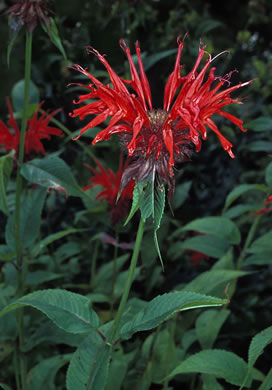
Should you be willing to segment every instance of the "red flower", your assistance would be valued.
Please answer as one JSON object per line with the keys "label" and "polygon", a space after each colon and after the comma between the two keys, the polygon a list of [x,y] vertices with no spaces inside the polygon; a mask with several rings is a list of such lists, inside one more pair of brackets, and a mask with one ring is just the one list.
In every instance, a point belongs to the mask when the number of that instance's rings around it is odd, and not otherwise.
{"label": "red flower", "polygon": [[111,211],[112,223],[115,224],[121,220],[127,213],[130,202],[133,196],[134,180],[131,180],[126,187],[120,194],[118,199],[118,195],[120,191],[120,186],[121,180],[124,170],[127,166],[127,162],[123,167],[123,158],[121,154],[118,172],[114,173],[111,169],[105,169],[101,163],[97,160],[95,161],[98,168],[97,170],[90,166],[87,167],[93,172],[94,176],[91,177],[90,181],[90,185],[83,187],[84,192],[85,191],[92,188],[96,186],[100,186],[104,189],[96,196],[96,200],[100,198],[101,201],[107,201],[110,207]]}
{"label": "red flower", "polygon": [[[24,152],[26,156],[32,153],[46,153],[40,139],[50,139],[52,135],[63,136],[62,131],[57,128],[48,126],[48,124],[51,119],[60,109],[56,110],[50,114],[44,113],[38,118],[38,114],[42,104],[41,102],[38,107],[31,119],[28,119],[27,124],[27,128],[25,136],[25,148]],[[15,119],[9,99],[7,99],[7,103],[10,117],[7,123],[7,127],[0,119],[0,145],[8,152],[15,149],[17,155],[19,150],[20,136],[20,131],[17,123]]]}
{"label": "red flower", "polygon": [[47,17],[47,12],[53,12],[43,5],[48,1],[46,0],[23,0],[14,2],[16,3],[7,10],[7,14],[13,19],[11,23],[11,28],[17,31],[24,25],[26,25],[30,34],[34,30],[38,23],[39,22],[47,25],[51,22],[48,16]]}
{"label": "red flower", "polygon": [[254,212],[254,216],[265,214],[271,212],[272,212],[272,207],[269,207],[269,206],[272,202],[272,196],[269,196],[268,199],[265,199],[264,202],[266,205],[266,206],[255,213]]}
{"label": "red flower", "polygon": [[[199,69],[201,61],[205,53],[205,46],[200,45],[197,60],[191,72],[184,76],[180,74],[181,68],[180,59],[184,43],[178,38],[178,51],[175,66],[165,86],[163,110],[152,108],[150,88],[143,66],[139,43],[136,41],[136,53],[138,60],[140,73],[138,73],[132,59],[130,50],[122,39],[119,44],[126,54],[130,65],[131,80],[123,80],[116,74],[107,61],[99,52],[92,48],[87,48],[89,53],[94,53],[106,68],[112,84],[105,85],[79,65],[73,65],[75,69],[87,76],[91,81],[89,85],[84,87],[89,90],[87,94],[80,96],[76,104],[85,103],[83,107],[74,110],[71,116],[83,119],[88,115],[96,115],[81,131],[79,136],[87,130],[100,124],[110,117],[109,125],[95,136],[93,145],[102,140],[108,140],[113,133],[119,133],[123,147],[133,159],[123,174],[121,185],[122,189],[133,177],[137,182],[149,177],[154,171],[157,178],[166,183],[173,191],[174,183],[173,167],[176,162],[182,162],[189,159],[192,153],[190,145],[194,144],[197,152],[201,149],[201,143],[200,138],[207,139],[207,128],[216,133],[223,147],[233,159],[232,145],[220,132],[211,117],[215,114],[225,117],[238,126],[243,131],[247,131],[242,127],[243,121],[221,109],[232,103],[242,103],[239,99],[229,97],[232,92],[250,83],[250,81],[233,86],[219,92],[220,88],[226,83],[230,84],[229,80],[231,74],[221,77],[215,77],[215,67],[211,67],[204,82],[204,78],[208,69],[214,60],[209,54],[203,67]],[[126,85],[130,86],[135,92],[130,93]],[[89,99],[95,99],[89,104]]]}

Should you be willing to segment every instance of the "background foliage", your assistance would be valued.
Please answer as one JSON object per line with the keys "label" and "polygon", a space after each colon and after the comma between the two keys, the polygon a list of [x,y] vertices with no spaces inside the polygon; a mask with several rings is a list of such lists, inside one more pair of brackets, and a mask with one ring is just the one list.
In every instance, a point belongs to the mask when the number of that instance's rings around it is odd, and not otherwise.
{"label": "background foliage", "polygon": [[[63,56],[40,27],[36,29],[33,42],[32,87],[34,103],[45,99],[44,108],[64,108],[57,118],[74,134],[84,124],[68,116],[80,91],[76,86],[67,87],[68,83],[80,81],[80,76],[69,67],[75,63],[87,67],[95,76],[107,82],[107,74],[94,56],[86,54],[85,46],[92,46],[104,54],[117,73],[125,76],[129,69],[118,43],[123,37],[132,48],[136,40],[140,41],[155,107],[161,107],[165,82],[173,67],[176,50],[176,38],[188,32],[181,61],[189,71],[196,57],[200,40],[207,44],[207,51],[215,55],[225,50],[231,51],[216,60],[216,73],[221,76],[237,68],[231,82],[255,80],[250,86],[243,90],[244,104],[231,107],[231,112],[243,119],[248,132],[244,134],[222,120],[217,123],[234,145],[235,160],[230,159],[212,133],[203,144],[201,152],[193,154],[192,160],[176,170],[176,192],[173,202],[174,216],[167,207],[158,235],[165,271],[163,273],[153,242],[153,231],[146,228],[131,298],[131,306],[136,313],[159,294],[183,290],[225,298],[225,288],[230,283],[227,292],[231,299],[227,307],[219,311],[214,309],[189,311],[178,314],[151,332],[148,327],[114,350],[115,363],[110,366],[108,389],[179,389],[232,389],[240,386],[248,369],[245,361],[267,375],[271,367],[271,346],[257,359],[271,338],[271,279],[272,249],[271,213],[257,217],[253,214],[264,207],[264,199],[272,192],[272,47],[271,32],[272,4],[269,0],[229,1],[225,2],[189,0],[148,1],[58,0],[50,3],[67,58]],[[27,294],[44,289],[65,289],[87,296],[102,323],[111,319],[119,301],[127,274],[128,251],[106,243],[100,237],[104,234],[115,237],[105,204],[95,200],[95,189],[85,193],[80,188],[88,184],[90,173],[83,163],[94,165],[87,151],[68,136],[64,139],[55,138],[45,144],[48,156],[25,163],[22,172],[30,191],[24,197],[23,219],[24,248],[29,264],[26,280]],[[28,307],[25,311],[27,330],[24,347],[31,372],[29,389],[64,389],[67,363],[78,345],[84,350],[91,344],[100,345],[97,336],[84,337],[84,331],[68,334],[39,312]],[[5,96],[11,96],[14,109],[18,115],[22,108],[19,82],[23,79],[24,59],[24,34],[19,34],[12,51],[9,69],[5,59],[10,34],[6,15],[2,15],[0,28],[1,96],[0,116],[4,122],[7,116]],[[0,253],[1,279],[0,306],[4,307],[14,295],[16,271],[12,264],[14,246],[11,221],[7,214],[14,209],[14,170],[5,195],[1,195],[0,234]],[[0,381],[14,387],[12,356],[17,335],[15,315],[12,311],[0,319],[0,358],[1,366]],[[118,138],[90,147],[93,132],[80,140],[107,167],[117,170],[119,155]],[[42,185],[37,192],[33,190],[45,165],[45,178],[51,177],[65,189],[65,193],[51,189],[48,194]],[[118,226],[120,242],[134,243],[138,216],[126,226]],[[11,168],[10,157],[1,155],[1,181]],[[74,389],[72,370],[76,362],[75,354],[67,374],[67,389]],[[229,361],[229,371],[218,374],[217,361]],[[266,328],[263,345],[251,338]],[[253,238],[247,243],[248,233],[258,217]],[[199,252],[205,255],[197,265],[192,256]],[[233,364],[239,366],[241,378],[232,373]],[[100,357],[102,362],[107,362],[107,352],[103,349]],[[116,255],[118,259],[113,283],[112,272]],[[123,339],[129,334],[129,328],[123,327]],[[260,389],[257,379],[249,388]],[[269,379],[262,389],[270,389]],[[160,384],[168,376],[167,386]],[[237,282],[236,294],[231,295]]]}

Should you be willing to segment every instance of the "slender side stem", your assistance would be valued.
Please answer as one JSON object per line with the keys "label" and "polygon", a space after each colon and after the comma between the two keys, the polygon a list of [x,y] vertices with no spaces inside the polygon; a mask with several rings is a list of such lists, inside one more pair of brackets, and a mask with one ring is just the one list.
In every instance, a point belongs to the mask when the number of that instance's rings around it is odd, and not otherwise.
{"label": "slender side stem", "polygon": [[138,230],[136,240],[132,257],[129,269],[128,277],[125,285],[124,290],[114,322],[109,338],[109,341],[112,342],[118,330],[120,323],[125,307],[131,287],[133,280],[134,273],[136,266],[140,250],[144,229],[144,222],[141,218],[138,228]]}
{"label": "slender side stem", "polygon": [[[24,155],[25,138],[27,123],[27,115],[29,99],[30,85],[31,67],[32,45],[32,34],[27,31],[26,33],[25,56],[25,68],[24,91],[24,102],[22,124],[20,134],[20,140],[18,156],[18,160],[16,182],[15,214],[15,238],[16,246],[17,276],[17,296],[22,296],[24,292],[24,280],[25,276],[23,270],[23,261],[21,239],[20,231],[21,199],[23,184],[21,173],[21,168],[23,163]],[[27,390],[26,379],[26,362],[25,357],[21,350],[24,343],[24,313],[23,308],[18,310],[17,314],[17,318],[19,338],[19,346],[20,350],[18,358],[19,362],[21,381],[21,386],[22,390]],[[18,365],[16,362],[16,366],[18,369]],[[14,358],[17,359],[17,354]],[[19,380],[16,377],[16,382]]]}

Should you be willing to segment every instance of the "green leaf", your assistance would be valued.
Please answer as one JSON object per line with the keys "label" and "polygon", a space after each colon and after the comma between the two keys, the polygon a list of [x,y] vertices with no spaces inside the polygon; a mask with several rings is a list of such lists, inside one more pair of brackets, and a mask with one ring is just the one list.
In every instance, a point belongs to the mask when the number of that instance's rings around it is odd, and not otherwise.
{"label": "green leaf", "polygon": [[56,289],[52,290],[48,289],[35,292],[22,297],[6,307],[0,312],[0,317],[11,311],[24,306],[30,306],[39,310],[49,317],[56,325],[67,332],[76,333],[84,333],[97,328],[99,324],[99,319],[95,312],[90,307],[90,301],[85,297],[81,295],[64,290]]}
{"label": "green leaf", "polygon": [[66,382],[67,390],[103,390],[107,380],[109,365],[109,361],[111,356],[112,348],[107,344],[104,341],[97,333],[92,333],[81,343],[72,358],[67,373]]}
{"label": "green leaf", "polygon": [[0,261],[11,261],[15,256],[15,250],[11,251],[11,249],[6,245],[0,245]]}
{"label": "green leaf", "polygon": [[[145,71],[146,71],[162,59],[167,57],[173,54],[177,53],[177,49],[170,49],[168,50],[162,51],[148,56],[144,55],[143,58],[143,64]],[[137,63],[137,61],[134,62]]]}
{"label": "green leaf", "polygon": [[272,162],[270,162],[270,164],[266,167],[265,174],[265,179],[268,186],[271,186],[272,184]]}
{"label": "green leaf", "polygon": [[[199,235],[201,236],[196,236],[188,239],[180,243],[180,247],[184,250],[188,250],[197,251],[207,255],[211,257],[217,258],[221,258],[228,250],[230,246],[226,241],[219,238],[219,237],[207,235]],[[171,251],[175,250],[175,246]]]}
{"label": "green leaf", "polygon": [[251,244],[250,248],[247,249],[247,252],[250,253],[257,254],[266,252],[267,253],[272,253],[272,230],[271,230],[257,239]]}
{"label": "green leaf", "polygon": [[266,186],[259,184],[241,184],[234,188],[228,195],[226,199],[224,207],[224,211],[239,197],[247,192],[252,190],[256,190],[264,192],[266,192]]}
{"label": "green leaf", "polygon": [[[26,196],[22,197],[21,202],[20,229],[20,237],[24,248],[28,248],[32,246],[39,234],[40,230],[41,219],[41,215],[46,196],[46,189],[41,187],[32,189],[27,192]],[[15,222],[14,220],[15,216],[14,214],[9,217],[8,222],[6,226],[5,236],[6,242],[8,246],[11,250],[15,250],[16,246],[15,239]]]}
{"label": "green leaf", "polygon": [[128,355],[123,353],[121,350],[116,350],[113,354],[111,363],[109,369],[108,380],[106,385],[105,390],[120,390],[125,379],[126,378],[128,366],[129,362]]}
{"label": "green leaf", "polygon": [[271,368],[268,373],[260,387],[259,386],[258,390],[271,390],[272,388],[272,368]]}
{"label": "green leaf", "polygon": [[67,59],[67,57],[61,40],[59,34],[54,18],[50,17],[50,23],[46,24],[42,24],[42,28],[43,28],[45,32],[47,32],[50,38],[52,43],[57,47],[65,59]]}
{"label": "green leaf", "polygon": [[[15,112],[22,112],[24,108],[24,79],[17,82],[12,89],[11,95],[12,99],[12,104]],[[29,102],[29,104],[39,103],[40,101],[40,95],[38,87],[30,80]]]}
{"label": "green leaf", "polygon": [[[249,275],[249,273],[245,271],[227,270],[211,270],[202,273],[195,278],[189,283],[184,287],[183,291],[193,291],[198,293],[202,293],[206,294],[209,293],[219,286],[224,285],[226,286],[228,282],[229,282],[243,276]],[[224,292],[224,286],[222,289],[222,295]]]}
{"label": "green leaf", "polygon": [[271,326],[262,331],[253,337],[253,338],[250,344],[248,356],[248,361],[249,369],[251,369],[254,365],[256,361],[261,355],[263,352],[265,347],[271,343],[272,343],[272,326]]}
{"label": "green leaf", "polygon": [[206,234],[210,234],[220,238],[231,244],[239,244],[241,239],[240,233],[238,228],[236,224],[229,219],[224,217],[206,217],[197,219],[189,223],[180,229],[181,232],[186,231],[194,231]]}
{"label": "green leaf", "polygon": [[140,204],[141,216],[144,222],[148,217],[152,216],[153,219],[154,217],[154,207],[155,197],[154,182],[155,178],[153,174],[152,179],[148,181],[145,187],[144,187],[142,199],[140,200]]}
{"label": "green leaf", "polygon": [[259,207],[259,203],[254,203],[256,204],[238,204],[230,208],[225,212],[224,211],[224,216],[230,219],[233,219],[239,217],[244,214],[249,212],[252,213],[256,211]]}
{"label": "green leaf", "polygon": [[[179,374],[199,373],[212,375],[218,378],[222,378],[227,382],[238,386],[242,385],[243,381],[247,374],[247,365],[244,360],[232,352],[214,349],[215,350],[204,350],[189,357],[176,367],[166,379],[168,380]],[[250,376],[248,379],[247,385],[251,384],[252,379]]]}
{"label": "green leaf", "polygon": [[43,283],[55,280],[60,278],[64,276],[63,275],[55,273],[49,271],[45,271],[39,270],[41,271],[36,271],[28,272],[25,282],[26,286],[31,286],[40,285]]}
{"label": "green leaf", "polygon": [[244,260],[243,265],[243,266],[256,265],[265,265],[272,264],[272,259],[271,252],[261,252],[250,256]]}
{"label": "green leaf", "polygon": [[172,206],[174,210],[180,207],[185,201],[188,196],[192,183],[192,181],[188,181],[181,184],[180,184],[176,187],[172,202]]}
{"label": "green leaf", "polygon": [[141,331],[153,329],[169,318],[175,313],[181,311],[196,308],[215,306],[221,306],[225,304],[226,300],[203,295],[185,291],[187,292],[182,292],[168,293],[158,296],[151,301],[130,320],[123,325],[120,331],[120,337],[124,339],[128,339],[135,333]]}
{"label": "green leaf", "polygon": [[33,248],[32,253],[33,257],[35,257],[41,252],[45,249],[44,248],[56,241],[66,236],[74,233],[79,232],[79,230],[70,228],[71,229],[66,229],[66,230],[54,233],[48,236],[44,239],[42,240]]}
{"label": "green leaf", "polygon": [[154,210],[154,222],[153,220],[154,228],[154,239],[155,247],[157,251],[161,264],[163,271],[164,269],[163,261],[162,259],[159,247],[159,245],[157,237],[157,231],[160,227],[161,220],[164,212],[165,202],[165,189],[164,185],[156,185],[155,188]]}
{"label": "green leaf", "polygon": [[11,172],[12,172],[13,158],[14,152],[12,152],[8,154],[0,157],[0,210],[4,212],[7,215],[9,215],[8,205],[6,197],[6,191]]}
{"label": "green leaf", "polygon": [[127,224],[132,218],[136,212],[139,208],[140,196],[141,196],[140,189],[138,183],[136,183],[134,187],[133,194],[132,206],[131,207],[130,212],[124,224],[125,227]]}
{"label": "green leaf", "polygon": [[55,377],[57,373],[63,366],[69,362],[71,355],[66,355],[58,355],[50,358],[44,359],[39,363],[32,368],[29,373],[29,381],[28,385],[29,389],[50,390],[56,390],[55,381]]}
{"label": "green leaf", "polygon": [[262,140],[257,141],[249,143],[244,145],[243,149],[246,149],[247,151],[256,152],[268,152],[268,153],[272,151],[272,142],[270,142]]}
{"label": "green leaf", "polygon": [[202,374],[203,386],[203,390],[224,390],[222,386],[218,383],[215,377],[210,375],[204,374]]}
{"label": "green leaf", "polygon": [[69,167],[63,160],[58,157],[54,156],[48,156],[41,159],[35,159],[27,163],[23,164],[21,172],[24,177],[31,182],[47,188],[52,188],[58,190],[59,187],[63,187],[67,191],[69,195],[83,197],[87,196],[77,183]]}
{"label": "green leaf", "polygon": [[255,131],[259,132],[268,131],[272,129],[272,121],[271,117],[267,117],[263,116],[249,122],[245,124],[245,128]]}
{"label": "green leaf", "polygon": [[51,344],[63,344],[74,347],[78,347],[78,346],[86,336],[83,334],[73,334],[69,333],[58,327],[51,321],[47,319],[39,323],[34,323],[29,330],[29,332],[25,338],[25,343],[22,347],[23,352],[28,352],[37,346],[44,342],[47,347]]}
{"label": "green leaf", "polygon": [[202,349],[208,349],[212,348],[214,343],[221,328],[228,317],[230,313],[230,311],[226,309],[220,311],[210,309],[212,310],[207,310],[200,314],[197,319],[195,327],[197,336],[200,343]]}

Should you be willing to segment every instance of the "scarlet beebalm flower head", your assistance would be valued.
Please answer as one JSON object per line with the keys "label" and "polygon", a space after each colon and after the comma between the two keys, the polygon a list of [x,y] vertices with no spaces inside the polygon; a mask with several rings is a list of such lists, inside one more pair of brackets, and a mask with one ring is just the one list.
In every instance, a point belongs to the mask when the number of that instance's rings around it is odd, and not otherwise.
{"label": "scarlet beebalm flower head", "polygon": [[15,4],[8,8],[6,12],[13,20],[11,22],[11,28],[17,31],[25,24],[27,28],[30,33],[34,30],[38,23],[39,22],[47,25],[51,22],[47,14],[53,12],[44,5],[49,0],[29,0],[27,1],[23,0],[20,1],[14,1]]}
{"label": "scarlet beebalm flower head", "polygon": [[[49,126],[48,124],[52,117],[62,109],[58,109],[49,114],[45,112],[39,116],[39,111],[43,103],[40,103],[37,108],[34,114],[31,118],[27,120],[27,127],[25,135],[25,142],[24,155],[28,156],[32,154],[45,153],[44,147],[41,142],[41,139],[50,139],[51,135],[64,136],[61,130],[55,127]],[[16,120],[15,119],[9,99],[7,99],[7,103],[10,117],[6,126],[0,119],[0,147],[8,152],[15,149],[16,155],[18,155],[20,139],[20,130]]]}
{"label": "scarlet beebalm flower head", "polygon": [[[200,44],[199,51],[194,67],[187,75],[181,76],[181,69],[180,60],[184,42],[178,38],[178,51],[174,68],[167,81],[165,88],[163,109],[153,109],[149,83],[145,74],[142,61],[139,42],[136,42],[136,54],[138,59],[139,71],[137,71],[129,49],[122,39],[119,44],[126,54],[130,67],[131,80],[121,79],[113,70],[103,55],[93,48],[87,48],[87,52],[95,54],[106,68],[112,84],[105,85],[78,64],[73,68],[90,78],[90,85],[77,84],[87,89],[88,93],[80,96],[76,104],[85,103],[83,107],[74,110],[71,116],[83,119],[89,115],[96,115],[80,132],[79,136],[89,129],[99,125],[110,117],[109,125],[97,134],[92,143],[96,144],[100,140],[108,140],[115,132],[121,137],[121,144],[132,158],[131,162],[124,172],[121,183],[122,189],[133,178],[138,182],[148,178],[155,173],[160,182],[167,183],[173,193],[174,183],[173,164],[189,160],[192,153],[191,145],[195,145],[196,152],[200,151],[201,145],[201,139],[207,139],[207,128],[216,133],[223,147],[233,159],[232,145],[221,133],[211,118],[215,113],[226,118],[235,124],[244,132],[243,121],[222,110],[224,106],[234,103],[242,104],[238,98],[231,98],[230,94],[243,86],[248,85],[251,81],[231,86],[229,81],[231,73],[223,77],[215,76],[215,67],[210,67],[214,59],[205,50],[205,45]],[[207,56],[203,66],[200,65],[205,55]],[[219,91],[226,83],[228,87],[220,92]],[[133,89],[133,93],[129,92],[127,85]],[[89,99],[95,99],[90,104]]]}
{"label": "scarlet beebalm flower head", "polygon": [[126,162],[123,167],[123,158],[121,154],[118,172],[114,173],[111,169],[105,169],[101,163],[97,160],[95,160],[98,169],[97,170],[90,166],[87,167],[92,171],[93,175],[90,180],[90,185],[83,187],[84,192],[85,191],[92,188],[96,186],[102,186],[102,191],[97,194],[96,199],[100,199],[102,201],[107,201],[110,208],[112,223],[115,224],[122,220],[126,215],[132,199],[133,195],[134,184],[136,183],[132,179],[120,193],[120,185],[122,176],[124,171],[127,167],[128,163]]}

